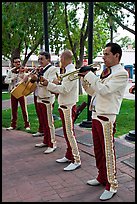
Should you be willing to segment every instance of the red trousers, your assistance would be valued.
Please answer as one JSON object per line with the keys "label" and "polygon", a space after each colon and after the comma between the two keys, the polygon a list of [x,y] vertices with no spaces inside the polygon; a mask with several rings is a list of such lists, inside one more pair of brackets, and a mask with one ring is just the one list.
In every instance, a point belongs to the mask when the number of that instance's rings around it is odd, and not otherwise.
{"label": "red trousers", "polygon": [[52,148],[55,142],[55,133],[54,122],[53,117],[51,111],[49,115],[47,107],[44,103],[39,103],[38,101],[37,105],[39,110],[40,121],[42,121],[42,126],[44,134],[43,143],[46,144],[47,144],[47,146]]}
{"label": "red trousers", "polygon": [[[92,119],[92,134],[93,138],[94,150],[96,162],[96,166],[98,170],[98,173],[97,180],[101,183],[106,186],[106,190],[110,191],[110,184],[108,180],[107,168],[106,157],[106,152],[105,141],[103,129],[102,125],[100,121],[96,119]],[[109,141],[112,143],[113,151],[111,151],[111,153],[112,155],[114,151],[114,157],[113,157],[115,161],[112,163],[116,164],[116,160],[114,144],[114,135],[116,131],[116,123],[114,123],[113,126],[113,135],[112,140]],[[116,167],[114,164],[114,176],[115,178],[116,171]]]}
{"label": "red trousers", "polygon": [[43,120],[40,116],[40,112],[42,111],[39,110],[39,106],[37,104],[37,96],[34,95],[34,102],[35,108],[37,115],[39,124],[38,131],[38,132],[43,133],[43,127],[42,122],[43,124]]}
{"label": "red trousers", "polygon": [[20,105],[21,108],[24,121],[24,126],[25,128],[30,126],[30,124],[28,118],[27,106],[26,102],[26,98],[23,96],[17,99],[11,94],[11,106],[12,116],[11,123],[11,127],[16,128],[17,122],[17,116],[18,112],[17,114],[18,107],[18,103],[19,101]]}

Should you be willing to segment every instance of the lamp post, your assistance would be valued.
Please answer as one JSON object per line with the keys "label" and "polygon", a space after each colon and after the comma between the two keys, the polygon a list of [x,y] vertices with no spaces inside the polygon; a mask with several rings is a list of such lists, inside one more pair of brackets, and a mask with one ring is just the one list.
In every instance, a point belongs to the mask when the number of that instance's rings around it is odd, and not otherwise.
{"label": "lamp post", "polygon": [[[48,32],[48,19],[47,6],[47,2],[43,2],[43,12],[44,26],[44,35],[45,47],[45,51],[49,52],[49,47]],[[54,114],[53,115],[54,120],[59,120],[60,118]]]}
{"label": "lamp post", "polygon": [[113,21],[111,15],[109,19],[110,31],[110,39],[112,43],[113,41]]}
{"label": "lamp post", "polygon": [[[93,5],[94,7],[93,1],[91,2],[89,2],[89,10],[88,25],[88,64],[92,64],[93,62],[93,58],[92,60],[93,56],[92,57],[93,53]],[[91,99],[91,96],[88,95],[88,99],[87,112],[87,121],[82,121],[82,123],[78,126],[82,127],[91,128],[91,123],[92,123],[91,119],[92,115],[92,111],[89,111],[89,107]]]}
{"label": "lamp post", "polygon": [[43,2],[43,12],[44,26],[44,37],[45,47],[45,51],[49,52],[49,48],[48,33],[48,19],[47,6],[47,2]]}

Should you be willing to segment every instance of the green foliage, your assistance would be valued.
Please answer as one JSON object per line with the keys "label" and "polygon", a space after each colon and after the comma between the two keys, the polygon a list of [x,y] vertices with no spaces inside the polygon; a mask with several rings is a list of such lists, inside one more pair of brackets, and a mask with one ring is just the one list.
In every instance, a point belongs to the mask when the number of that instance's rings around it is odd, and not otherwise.
{"label": "green foliage", "polygon": [[[2,54],[9,59],[16,49],[19,53],[23,54],[25,51],[25,60],[27,61],[29,57],[32,53],[38,53],[40,44],[43,44],[44,29],[43,8],[43,2],[2,2]],[[78,63],[78,62],[82,63],[85,47],[88,51],[88,34],[87,30],[88,22],[88,8],[89,2],[47,2],[48,8],[48,29],[49,43],[51,50],[57,54],[63,49],[68,48],[72,50],[75,57],[75,62]],[[113,29],[116,30],[119,25],[130,32],[135,33],[134,30],[130,29],[127,24],[124,24],[125,17],[129,18],[130,14],[135,15],[135,2],[94,2],[94,22],[93,45],[93,58],[96,57],[97,53],[102,50],[102,49],[110,37],[109,22],[111,16],[113,23]],[[82,13],[83,11],[84,16],[80,24],[80,22],[77,16],[78,12]],[[127,10],[126,14],[122,11]]]}
{"label": "green foliage", "polygon": [[21,52],[23,53],[23,48],[28,49],[28,48],[32,49],[32,48],[40,37],[42,36],[43,29],[42,14],[42,3],[40,2],[12,2],[8,3],[3,1],[2,6],[2,31],[3,29],[2,38],[3,43],[2,48],[2,54],[7,57],[10,58],[12,53],[15,49],[19,47]]}
{"label": "green foliage", "polygon": [[122,48],[128,48],[128,45],[132,45],[133,48],[135,48],[135,41],[133,41],[127,36],[123,37],[118,40],[118,42]]}

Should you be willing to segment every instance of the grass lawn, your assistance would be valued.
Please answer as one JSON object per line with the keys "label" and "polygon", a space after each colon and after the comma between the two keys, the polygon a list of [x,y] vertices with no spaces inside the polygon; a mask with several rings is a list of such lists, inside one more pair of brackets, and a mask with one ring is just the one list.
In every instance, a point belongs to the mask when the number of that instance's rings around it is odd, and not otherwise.
{"label": "grass lawn", "polygon": [[[116,125],[117,131],[115,135],[115,137],[117,137],[127,133],[131,130],[134,130],[135,128],[135,100],[132,100],[124,99],[121,107],[120,113],[117,117],[117,120]],[[35,110],[34,104],[29,104],[28,106],[27,104],[28,110],[29,120],[31,124],[31,130],[27,132],[33,133],[37,132],[38,126],[38,121],[37,116]],[[11,110],[9,109],[2,111],[2,127],[8,127],[10,126],[11,118]],[[18,114],[17,129],[20,130],[25,130],[23,121],[22,114],[20,107],[18,109]],[[87,107],[86,107],[79,116],[77,120],[76,119],[75,124],[80,123],[85,120],[87,120],[88,110],[87,112]],[[87,102],[87,95],[80,95],[79,98],[79,102],[76,104],[79,105],[84,101]],[[53,113],[54,114],[57,116],[59,116],[57,99],[56,100]],[[62,123],[61,120],[55,120],[54,125],[55,123],[55,128],[57,128],[62,127]],[[8,99],[9,95],[10,94],[2,94],[2,99]]]}
{"label": "grass lawn", "polygon": [[6,100],[10,99],[10,93],[9,92],[5,92],[3,93],[2,94],[2,100]]}

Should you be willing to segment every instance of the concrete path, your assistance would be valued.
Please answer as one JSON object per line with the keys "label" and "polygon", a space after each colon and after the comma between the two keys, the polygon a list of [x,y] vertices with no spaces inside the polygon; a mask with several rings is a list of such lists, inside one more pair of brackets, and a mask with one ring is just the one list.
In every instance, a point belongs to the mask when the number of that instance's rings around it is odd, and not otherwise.
{"label": "concrete path", "polygon": [[[83,144],[85,142],[78,142],[82,163],[81,168],[70,172],[66,172],[62,169],[69,164],[58,164],[55,160],[64,156],[66,148],[66,144],[64,139],[61,134],[62,129],[56,129],[57,148],[55,152],[46,155],[43,152],[46,148],[36,148],[35,144],[42,141],[42,137],[36,138],[32,138],[32,134],[16,130],[8,131],[3,128],[2,131],[2,202],[103,202],[98,199],[104,190],[104,186],[99,186],[93,187],[86,184],[87,180],[91,179],[96,177],[97,173],[95,162],[94,153],[92,144],[87,145]],[[117,159],[117,177],[119,184],[118,192],[113,197],[110,202],[135,202],[135,168],[123,162],[124,161],[134,157],[135,159],[135,145],[124,141],[123,139],[118,139],[117,143],[120,149],[124,144],[124,149],[131,149],[129,151],[119,155]],[[76,137],[79,140],[88,135],[90,135],[91,131],[75,125]]]}
{"label": "concrete path", "polygon": [[[104,190],[103,186],[92,187],[86,184],[87,180],[91,179],[96,177],[97,173],[95,162],[92,138],[91,129],[80,128],[79,125],[75,125],[76,138],[79,146],[82,164],[80,168],[74,171],[68,172],[63,171],[63,168],[68,164],[58,164],[55,160],[64,156],[66,148],[66,144],[63,135],[62,128],[56,129],[56,133],[57,147],[56,151],[51,154],[43,154],[44,148],[36,148],[35,144],[42,141],[42,137],[35,138],[29,133],[17,130],[8,131],[4,128],[2,128],[2,202],[103,202],[98,199]],[[117,177],[119,184],[118,192],[112,199],[104,202],[135,202],[135,143],[132,143],[125,140],[124,135],[120,138],[115,140],[117,163]],[[10,108],[10,100],[2,101],[2,109]],[[134,95],[128,93],[129,85],[133,86],[129,82],[125,95],[134,100]],[[27,96],[28,103],[33,103],[33,95]]]}

